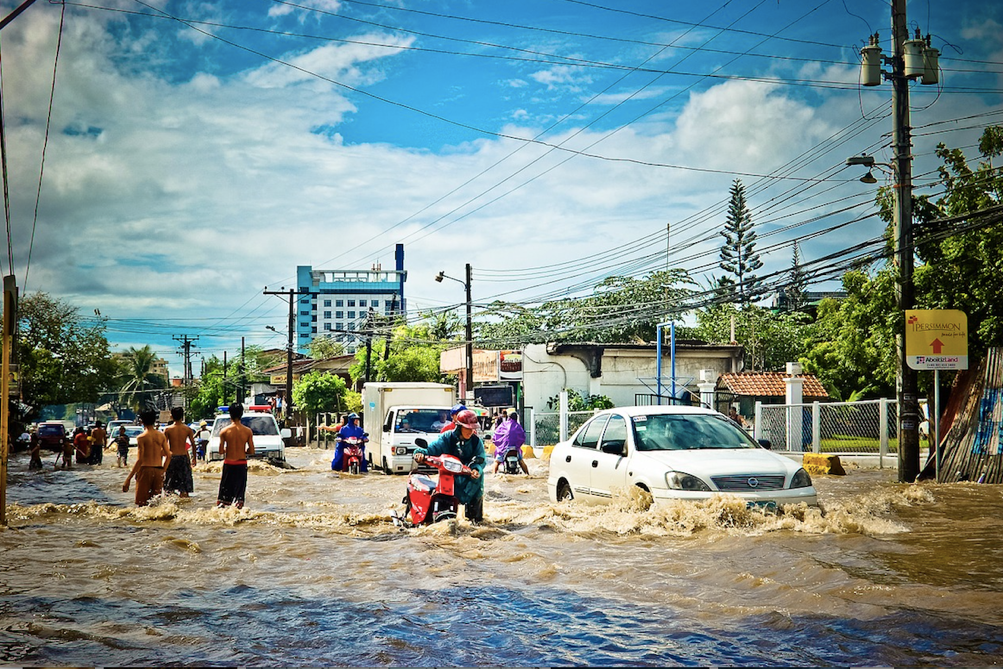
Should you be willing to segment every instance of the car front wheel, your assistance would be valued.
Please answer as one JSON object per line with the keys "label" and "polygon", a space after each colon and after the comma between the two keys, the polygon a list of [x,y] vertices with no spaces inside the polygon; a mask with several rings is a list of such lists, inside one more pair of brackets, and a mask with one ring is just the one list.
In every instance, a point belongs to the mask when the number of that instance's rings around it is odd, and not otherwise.
{"label": "car front wheel", "polygon": [[569,484],[563,480],[559,482],[557,489],[557,496],[558,502],[566,502],[574,499],[572,491]]}

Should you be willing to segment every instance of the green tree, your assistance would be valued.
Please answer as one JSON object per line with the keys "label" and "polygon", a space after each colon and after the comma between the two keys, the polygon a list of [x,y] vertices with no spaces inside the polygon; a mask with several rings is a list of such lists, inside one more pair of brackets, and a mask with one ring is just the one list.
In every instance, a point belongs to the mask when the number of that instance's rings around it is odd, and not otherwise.
{"label": "green tree", "polygon": [[475,339],[501,347],[517,345],[521,343],[549,341],[588,341],[610,343],[649,342],[655,339],[658,322],[682,317],[685,303],[694,293],[688,273],[684,270],[659,270],[643,278],[618,276],[610,277],[597,284],[592,294],[586,297],[555,300],[531,309],[497,303],[487,312],[493,316],[509,316],[500,322],[479,325]]}
{"label": "green tree", "polygon": [[156,353],[148,344],[140,348],[131,347],[121,358],[119,365],[119,373],[116,380],[118,389],[119,400],[121,404],[132,408],[138,412],[142,407],[153,406],[152,391],[165,389],[168,384],[167,379],[153,371],[157,357]]}
{"label": "green tree", "polygon": [[[938,170],[946,194],[932,203],[928,197],[916,198],[916,214],[919,221],[916,227],[917,252],[921,263],[917,265],[914,275],[917,303],[920,308],[943,309],[959,309],[967,314],[970,333],[969,347],[974,352],[984,351],[987,347],[1003,345],[1003,315],[998,307],[1003,301],[1003,229],[999,214],[984,216],[980,212],[1003,203],[1003,173],[992,162],[1003,153],[1003,126],[993,126],[984,131],[979,144],[980,159],[974,170],[960,149],[949,149],[943,144],[938,145],[937,154],[945,163]],[[944,218],[961,219],[947,224],[934,222]]]}
{"label": "green tree", "polygon": [[866,398],[888,397],[894,394],[896,374],[896,357],[895,334],[901,330],[901,315],[896,305],[894,292],[895,270],[890,264],[871,277],[864,271],[851,271],[843,275],[842,284],[848,296],[844,299],[823,299],[819,306],[816,324],[816,342],[802,360],[805,371],[816,375],[832,396],[841,399],[854,394]]}
{"label": "green tree", "polygon": [[319,336],[311,340],[307,347],[307,352],[309,357],[315,359],[326,359],[340,356],[345,354],[345,345],[329,336]]}
{"label": "green tree", "polygon": [[800,311],[806,306],[806,297],[807,277],[801,265],[800,252],[797,242],[793,243],[793,250],[792,265],[788,277],[788,281],[785,291],[786,310],[791,312]]}
{"label": "green tree", "polygon": [[23,297],[19,304],[18,349],[23,402],[31,407],[28,417],[36,416],[44,405],[80,402],[95,402],[111,387],[118,368],[111,355],[102,319],[87,323],[80,316],[76,307],[40,291]]}
{"label": "green tree", "polygon": [[755,273],[763,264],[755,248],[757,236],[754,230],[751,215],[746,204],[744,187],[740,180],[736,179],[730,191],[730,199],[725,227],[720,233],[725,240],[720,252],[719,267],[733,277],[738,291],[738,301],[744,305],[750,304],[757,298],[761,285]]}
{"label": "green tree", "polygon": [[719,304],[697,311],[697,326],[685,334],[700,340],[716,343],[728,342],[731,338],[732,322],[734,322],[735,340],[745,347],[745,368],[749,371],[783,371],[786,363],[800,360],[811,348],[815,335],[815,327],[808,315],[797,312],[775,313],[755,305],[741,308],[733,304]]}
{"label": "green tree", "polygon": [[344,401],[347,388],[345,381],[340,376],[322,371],[312,371],[302,376],[293,386],[293,400],[295,405],[299,410],[312,414],[333,411],[339,411],[344,409]]}
{"label": "green tree", "polygon": [[206,419],[211,417],[215,414],[217,407],[224,405],[236,397],[235,389],[229,380],[224,381],[222,368],[209,369],[207,363],[207,370],[202,374],[197,383],[186,389],[188,402],[188,413],[191,417]]}
{"label": "green tree", "polygon": [[[440,353],[447,348],[458,343],[438,340],[433,337],[430,324],[424,322],[412,325],[400,324],[393,328],[388,351],[386,339],[378,339],[373,342],[370,354],[371,380],[404,382],[409,381],[440,382],[444,380],[440,370]],[[363,347],[356,352],[356,360],[350,369],[350,375],[355,383],[365,377],[367,350]]]}

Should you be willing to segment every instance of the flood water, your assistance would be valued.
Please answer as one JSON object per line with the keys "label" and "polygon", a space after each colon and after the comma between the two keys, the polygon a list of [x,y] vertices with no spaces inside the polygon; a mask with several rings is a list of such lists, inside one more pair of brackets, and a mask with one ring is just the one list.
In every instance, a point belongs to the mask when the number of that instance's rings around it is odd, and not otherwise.
{"label": "flood water", "polygon": [[895,469],[849,469],[848,476],[815,478],[825,512],[800,508],[771,516],[731,499],[646,509],[641,500],[625,495],[608,508],[548,503],[545,461],[528,459],[533,477],[487,475],[484,524],[473,527],[464,520],[411,530],[397,529],[388,517],[400,505],[406,479],[381,475],[340,476],[329,471],[330,451],[293,448],[287,452],[293,471],[252,463],[245,510],[214,508],[221,466],[201,464],[195,471],[196,496],[137,509],[121,487],[126,474],[109,449],[101,466],[53,472],[50,453],[43,472],[29,472],[26,453],[11,458],[8,494],[8,528],[0,530],[0,665],[183,665],[324,666],[329,665],[494,666],[628,665],[645,666],[837,665],[982,666],[1003,664],[1003,489],[970,483],[905,485],[895,483]]}

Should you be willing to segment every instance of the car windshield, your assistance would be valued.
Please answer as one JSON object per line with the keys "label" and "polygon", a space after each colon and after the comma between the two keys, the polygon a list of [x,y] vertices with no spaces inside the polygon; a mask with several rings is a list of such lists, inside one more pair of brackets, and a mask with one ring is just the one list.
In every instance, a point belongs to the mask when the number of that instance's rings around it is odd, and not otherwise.
{"label": "car windshield", "polygon": [[[248,416],[246,415],[241,418],[241,423],[250,428],[255,436],[260,435],[269,436],[278,435],[277,425],[275,419],[270,416]],[[228,417],[220,417],[215,420],[212,432],[212,436],[217,436],[222,429],[231,424],[232,420]]]}
{"label": "car windshield", "polygon": [[641,451],[758,448],[760,446],[750,438],[745,431],[736,426],[723,416],[700,414],[652,414],[633,416],[633,423],[637,448]]}
{"label": "car windshield", "polygon": [[448,412],[443,410],[427,409],[412,409],[399,412],[394,431],[399,433],[418,432],[438,432],[448,421]]}
{"label": "car windshield", "polygon": [[52,436],[60,436],[64,434],[64,427],[57,425],[41,425],[38,429],[39,436],[43,436],[47,437]]}

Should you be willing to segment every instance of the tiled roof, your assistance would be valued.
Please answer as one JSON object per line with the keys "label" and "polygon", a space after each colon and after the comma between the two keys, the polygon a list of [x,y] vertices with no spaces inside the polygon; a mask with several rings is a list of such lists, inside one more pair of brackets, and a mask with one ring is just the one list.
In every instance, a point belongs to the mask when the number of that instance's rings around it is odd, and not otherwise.
{"label": "tiled roof", "polygon": [[[785,397],[786,391],[784,379],[792,376],[782,372],[748,372],[746,373],[727,373],[720,376],[718,383],[718,388],[729,390],[737,395],[750,396]],[[798,375],[803,381],[803,398],[829,398],[828,394],[818,379],[812,375]]]}

